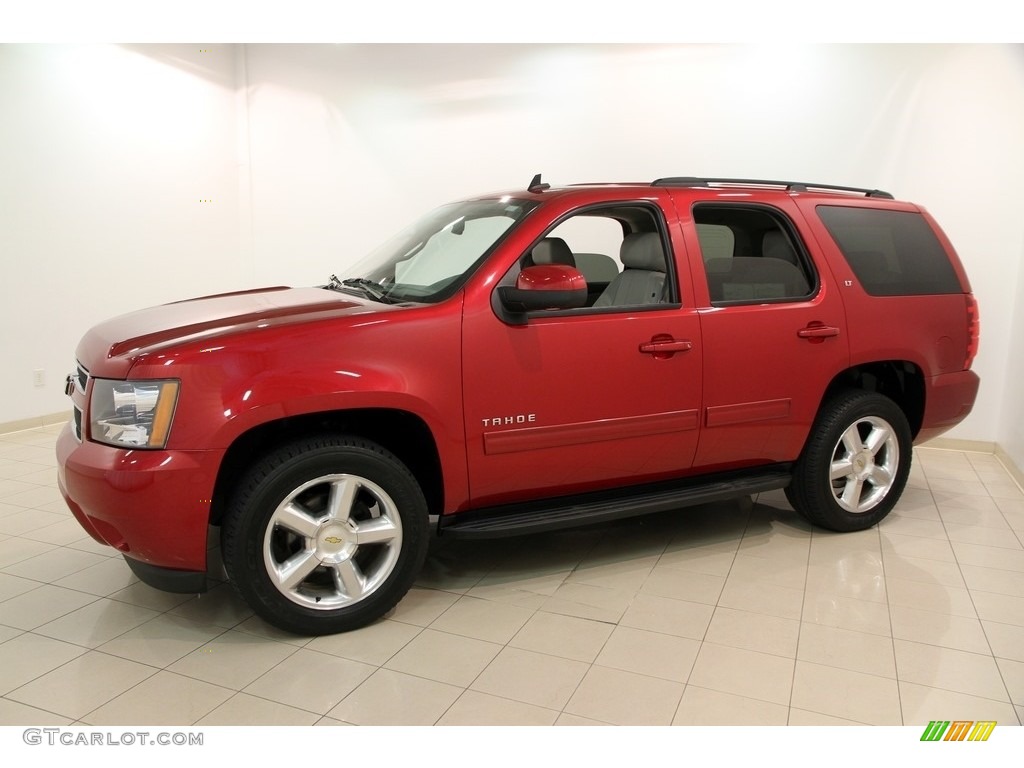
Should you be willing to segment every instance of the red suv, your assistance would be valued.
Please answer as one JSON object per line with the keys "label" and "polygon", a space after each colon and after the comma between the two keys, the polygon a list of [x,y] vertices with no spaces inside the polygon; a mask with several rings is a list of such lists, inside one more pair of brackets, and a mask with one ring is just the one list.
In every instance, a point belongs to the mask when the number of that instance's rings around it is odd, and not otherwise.
{"label": "red suv", "polygon": [[527,188],[450,204],[427,215],[326,286],[254,290],[206,297],[130,313],[90,329],[77,348],[78,368],[68,382],[74,417],[58,439],[59,485],[77,519],[93,537],[120,550],[140,580],[163,589],[196,593],[206,587],[208,526],[219,526],[227,575],[253,610],[273,624],[298,633],[321,634],[357,628],[387,613],[408,590],[424,560],[431,524],[443,536],[488,537],[554,529],[783,488],[794,507],[816,525],[838,531],[862,530],[880,521],[896,503],[907,481],[913,445],[960,423],[972,408],[979,380],[970,369],[978,344],[978,311],[962,266],[946,237],[925,210],[883,192],[806,183],[682,177],[643,183],[548,187],[537,176]]}

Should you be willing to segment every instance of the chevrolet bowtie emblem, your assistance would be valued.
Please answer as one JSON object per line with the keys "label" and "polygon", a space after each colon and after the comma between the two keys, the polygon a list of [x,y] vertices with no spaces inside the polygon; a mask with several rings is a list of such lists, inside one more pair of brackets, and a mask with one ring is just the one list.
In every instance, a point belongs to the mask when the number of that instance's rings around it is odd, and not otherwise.
{"label": "chevrolet bowtie emblem", "polygon": [[344,540],[336,536],[331,536],[324,539],[325,542],[332,544],[340,544]]}

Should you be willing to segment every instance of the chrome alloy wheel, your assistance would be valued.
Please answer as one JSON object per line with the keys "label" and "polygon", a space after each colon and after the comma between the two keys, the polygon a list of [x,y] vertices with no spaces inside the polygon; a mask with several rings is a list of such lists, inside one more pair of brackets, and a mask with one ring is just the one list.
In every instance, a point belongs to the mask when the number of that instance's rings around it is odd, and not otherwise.
{"label": "chrome alloy wheel", "polygon": [[277,506],[267,525],[263,545],[263,559],[267,574],[278,591],[294,603],[317,610],[330,610],[358,603],[376,591],[393,571],[399,558],[402,544],[402,523],[396,504],[379,485],[363,477],[349,474],[329,474],[306,482],[293,491]]}
{"label": "chrome alloy wheel", "polygon": [[860,514],[868,512],[881,503],[895,483],[900,460],[899,442],[894,428],[882,418],[869,416],[857,420],[846,429],[834,448],[830,471],[832,493],[838,505],[849,513]]}

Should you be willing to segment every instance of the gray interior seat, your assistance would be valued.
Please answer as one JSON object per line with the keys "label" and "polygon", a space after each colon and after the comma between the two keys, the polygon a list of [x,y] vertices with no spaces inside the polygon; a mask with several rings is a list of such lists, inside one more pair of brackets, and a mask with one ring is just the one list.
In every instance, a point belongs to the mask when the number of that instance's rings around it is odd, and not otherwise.
{"label": "gray interior seat", "polygon": [[563,239],[556,237],[546,237],[536,244],[531,252],[531,258],[533,265],[541,265],[558,264],[576,267],[576,261],[568,245]]}
{"label": "gray interior seat", "polygon": [[625,269],[615,277],[594,304],[595,307],[641,305],[662,302],[666,276],[666,262],[660,234],[656,232],[630,234],[624,238],[620,248],[620,259]]}
{"label": "gray interior seat", "polygon": [[750,257],[737,257],[730,259],[713,259],[706,265],[711,301],[747,300],[752,302],[761,299],[796,298],[806,296],[811,290],[804,274],[796,265],[778,258]]}
{"label": "gray interior seat", "polygon": [[762,242],[762,255],[766,258],[778,259],[789,263],[798,266],[799,262],[798,256],[786,236],[781,230],[775,229],[765,233]]}
{"label": "gray interior seat", "polygon": [[574,253],[577,266],[586,279],[588,283],[609,283],[619,275],[619,269],[612,257],[598,253]]}

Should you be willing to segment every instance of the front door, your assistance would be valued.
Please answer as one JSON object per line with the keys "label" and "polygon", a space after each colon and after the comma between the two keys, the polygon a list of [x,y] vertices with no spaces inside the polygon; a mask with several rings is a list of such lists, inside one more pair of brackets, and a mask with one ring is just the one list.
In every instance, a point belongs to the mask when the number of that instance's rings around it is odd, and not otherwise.
{"label": "front door", "polygon": [[[609,282],[604,297],[593,295],[590,307],[554,313],[533,312],[524,324],[509,324],[491,306],[468,308],[464,324],[464,379],[467,448],[471,493],[477,507],[601,489],[629,483],[659,480],[685,473],[691,465],[699,436],[702,378],[700,320],[687,290],[680,291],[669,232],[657,206],[634,203],[588,209],[566,219],[545,235],[569,246],[557,249],[563,264],[571,259],[591,282]],[[534,246],[516,262],[505,279],[511,279],[542,250]],[[660,277],[657,269],[655,251],[663,255]]]}

